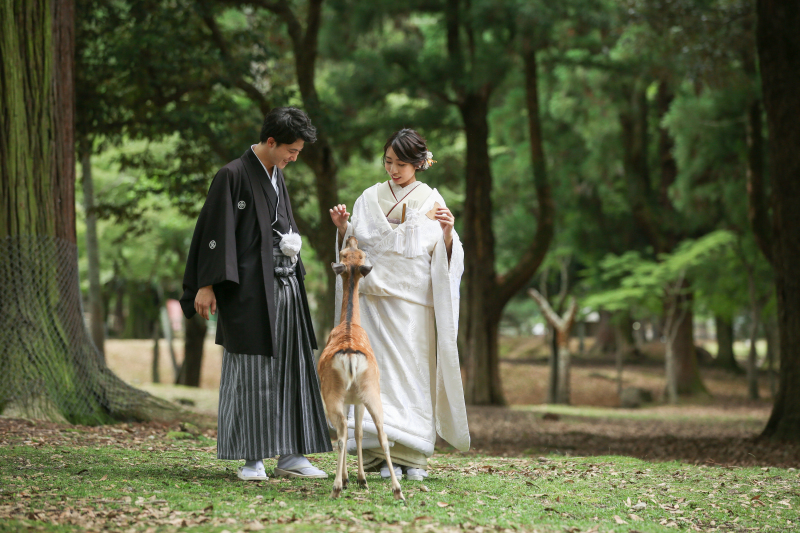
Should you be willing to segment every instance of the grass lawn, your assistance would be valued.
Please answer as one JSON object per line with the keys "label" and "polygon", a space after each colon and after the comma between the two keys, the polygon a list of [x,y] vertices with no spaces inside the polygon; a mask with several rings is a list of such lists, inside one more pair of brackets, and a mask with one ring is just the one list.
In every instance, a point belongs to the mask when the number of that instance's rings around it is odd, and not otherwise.
{"label": "grass lawn", "polygon": [[[726,467],[649,462],[620,456],[570,457],[501,457],[437,453],[431,462],[431,476],[424,482],[401,481],[407,505],[393,501],[388,485],[378,474],[368,474],[369,490],[359,489],[354,482],[355,458],[350,458],[351,486],[338,501],[329,498],[333,480],[270,480],[266,482],[242,482],[235,478],[236,462],[217,461],[212,430],[191,438],[175,433],[173,425],[142,424],[89,428],[0,418],[5,426],[0,438],[0,531],[176,531],[191,527],[193,531],[417,531],[488,531],[597,532],[714,531],[800,531],[800,473],[792,468]],[[330,473],[334,468],[334,453],[311,456],[316,465]],[[268,474],[275,461],[267,461]]]}

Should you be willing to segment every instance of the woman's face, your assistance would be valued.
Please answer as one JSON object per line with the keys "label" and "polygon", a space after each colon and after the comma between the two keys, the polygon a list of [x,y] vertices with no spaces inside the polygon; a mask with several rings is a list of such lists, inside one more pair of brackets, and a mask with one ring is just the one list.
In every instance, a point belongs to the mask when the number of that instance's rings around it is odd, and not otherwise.
{"label": "woman's face", "polygon": [[385,168],[390,177],[395,184],[404,187],[416,181],[414,165],[398,159],[391,145],[385,153]]}

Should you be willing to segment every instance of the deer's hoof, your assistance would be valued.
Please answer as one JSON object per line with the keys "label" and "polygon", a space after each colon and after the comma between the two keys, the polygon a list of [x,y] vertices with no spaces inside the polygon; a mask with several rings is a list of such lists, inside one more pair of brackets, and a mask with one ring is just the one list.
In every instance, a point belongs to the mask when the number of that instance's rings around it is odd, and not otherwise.
{"label": "deer's hoof", "polygon": [[404,497],[400,488],[396,488],[398,489],[393,489],[393,495],[395,500],[401,500],[406,503],[406,501]]}
{"label": "deer's hoof", "polygon": [[368,488],[366,479],[358,479],[357,482],[360,488],[366,489]]}
{"label": "deer's hoof", "polygon": [[339,497],[342,489],[334,487],[333,489],[330,497],[333,499],[335,499]]}

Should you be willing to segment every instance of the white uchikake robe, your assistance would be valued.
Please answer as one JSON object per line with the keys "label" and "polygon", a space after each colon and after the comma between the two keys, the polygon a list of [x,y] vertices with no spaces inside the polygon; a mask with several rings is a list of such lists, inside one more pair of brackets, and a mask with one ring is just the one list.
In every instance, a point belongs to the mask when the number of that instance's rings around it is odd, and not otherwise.
{"label": "white uchikake robe", "polygon": [[[369,188],[356,200],[342,246],[352,234],[358,239],[360,248],[366,252],[366,262],[374,268],[359,284],[361,324],[367,333],[381,372],[380,387],[384,413],[384,428],[391,445],[398,443],[428,457],[432,455],[437,434],[459,450],[468,451],[470,442],[457,347],[460,281],[464,267],[463,246],[454,230],[451,258],[449,262],[440,223],[425,216],[436,202],[445,207],[445,201],[434,188],[420,206],[417,230],[422,248],[422,254],[410,259],[394,250],[406,239],[408,221],[392,228],[378,202],[378,187],[389,185],[383,182]],[[369,414],[365,411],[363,449],[380,448],[374,424]],[[340,322],[342,295],[342,279],[337,276],[335,324]],[[349,436],[348,449],[355,449],[353,437],[354,420],[351,409],[348,419]]]}

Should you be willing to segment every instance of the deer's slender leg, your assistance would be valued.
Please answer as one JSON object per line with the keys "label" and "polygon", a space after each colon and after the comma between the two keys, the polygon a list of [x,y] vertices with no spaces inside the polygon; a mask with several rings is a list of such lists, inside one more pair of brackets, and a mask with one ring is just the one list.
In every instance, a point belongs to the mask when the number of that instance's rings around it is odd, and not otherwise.
{"label": "deer's slender leg", "polygon": [[363,463],[362,438],[363,440],[363,425],[362,425],[365,408],[362,402],[354,405],[355,417],[355,439],[357,448],[358,468],[357,481],[359,485],[364,488],[367,488],[367,483]]}
{"label": "deer's slender leg", "polygon": [[390,455],[390,448],[383,427],[383,412],[377,380],[375,380],[375,385],[369,387],[364,392],[362,397],[366,408],[370,414],[376,427],[378,438],[385,455],[391,478],[391,483],[393,494],[395,499],[405,500],[394,470]]}
{"label": "deer's slender leg", "polygon": [[336,476],[334,481],[333,490],[331,494],[331,498],[338,498],[343,488],[343,473],[345,470],[345,462],[347,431],[347,425],[346,418],[343,412],[344,405],[341,401],[333,409],[329,409],[328,415],[332,424],[337,432],[337,441],[339,449],[339,454],[337,460]]}

